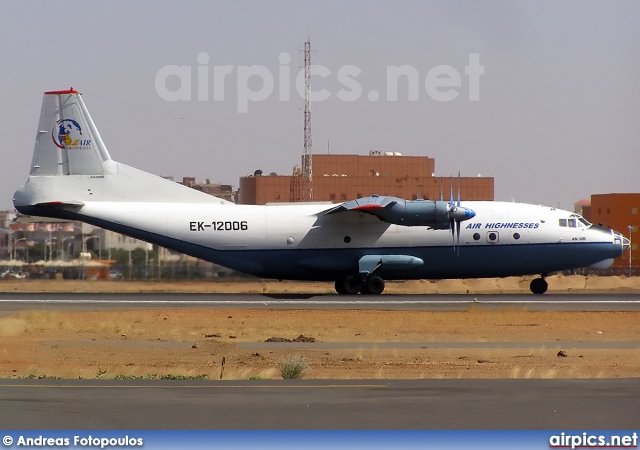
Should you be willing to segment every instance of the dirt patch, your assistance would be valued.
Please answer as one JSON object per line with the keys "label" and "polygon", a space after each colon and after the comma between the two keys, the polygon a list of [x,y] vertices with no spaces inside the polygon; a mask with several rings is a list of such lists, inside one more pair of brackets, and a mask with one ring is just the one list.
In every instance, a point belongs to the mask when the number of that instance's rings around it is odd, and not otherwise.
{"label": "dirt patch", "polygon": [[[29,311],[0,318],[0,378],[38,377],[89,378],[141,377],[206,377],[212,379],[280,378],[280,366],[293,358],[302,358],[308,365],[304,378],[339,379],[496,378],[611,378],[640,376],[640,313],[610,312],[548,312],[506,309],[491,312],[471,307],[465,312],[391,311],[354,310],[350,311],[260,310],[135,310],[108,312],[71,312]],[[319,294],[335,294],[332,283],[303,283],[268,281],[242,282],[156,282],[49,280],[0,280],[0,292],[124,292]],[[463,294],[528,293],[529,277],[504,279],[389,282],[385,293],[406,294],[452,293]],[[640,278],[610,277],[549,277],[550,293],[611,293],[640,292]],[[274,337],[293,342],[272,343],[265,349],[265,341]]]}
{"label": "dirt patch", "polygon": [[[280,378],[280,365],[292,358],[302,358],[309,364],[304,378],[335,379],[499,378],[612,378],[640,376],[639,313],[611,312],[548,312],[517,310],[486,311],[472,308],[463,312],[397,311],[210,310],[141,310],[106,312],[64,312],[30,311],[0,318],[0,378],[36,377],[91,378],[140,377],[148,376],[187,377],[205,376],[212,379]],[[302,335],[317,342],[265,343],[272,336],[293,340]],[[517,348],[503,343],[520,343]],[[557,357],[562,350],[566,357]]]}
{"label": "dirt patch", "polygon": [[[243,280],[223,281],[132,281],[120,280],[116,281],[104,280],[32,280],[0,279],[0,292],[66,292],[99,293],[119,292],[125,293],[247,293],[286,294],[335,294],[333,283],[321,282],[300,282],[265,280],[247,281]],[[401,282],[388,282],[384,294],[505,294],[530,293],[529,284],[534,277],[510,277],[505,278],[449,280],[416,280]],[[640,293],[640,277],[606,277],[573,275],[548,277],[549,293]]]}

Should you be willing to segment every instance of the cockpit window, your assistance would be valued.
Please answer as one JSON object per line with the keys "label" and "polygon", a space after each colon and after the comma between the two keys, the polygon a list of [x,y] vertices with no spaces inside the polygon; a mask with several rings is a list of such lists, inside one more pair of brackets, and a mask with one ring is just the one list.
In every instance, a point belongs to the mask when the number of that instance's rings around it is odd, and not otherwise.
{"label": "cockpit window", "polygon": [[585,219],[581,217],[580,216],[579,221],[586,227],[590,227],[591,225],[592,224]]}
{"label": "cockpit window", "polygon": [[559,219],[559,227],[582,228],[587,228],[593,225],[579,215],[573,214],[567,219]]}

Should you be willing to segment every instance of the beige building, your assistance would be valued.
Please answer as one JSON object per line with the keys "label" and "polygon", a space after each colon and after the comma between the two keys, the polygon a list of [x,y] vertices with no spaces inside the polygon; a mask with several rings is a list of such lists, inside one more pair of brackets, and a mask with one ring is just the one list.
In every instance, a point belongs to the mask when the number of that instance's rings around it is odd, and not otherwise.
{"label": "beige building", "polygon": [[204,183],[198,183],[194,177],[183,177],[182,184],[210,195],[232,202],[236,203],[236,194],[231,185],[213,183],[207,178]]}

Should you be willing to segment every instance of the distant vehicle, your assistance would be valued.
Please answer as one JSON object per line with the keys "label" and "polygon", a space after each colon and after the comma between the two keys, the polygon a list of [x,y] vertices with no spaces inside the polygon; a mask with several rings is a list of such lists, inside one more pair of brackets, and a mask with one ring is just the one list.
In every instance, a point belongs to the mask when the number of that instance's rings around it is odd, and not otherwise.
{"label": "distant vehicle", "polygon": [[[242,272],[265,278],[317,281],[334,281],[338,294],[381,294],[387,280],[500,277],[540,274],[529,284],[532,293],[541,294],[547,291],[546,277],[552,273],[584,267],[605,268],[630,247],[629,239],[608,227],[593,225],[577,214],[556,208],[517,203],[478,201],[461,202],[459,186],[456,202],[453,197],[453,184],[450,180],[449,201],[417,200],[411,201],[389,196],[370,196],[338,204],[314,203],[269,204],[261,206],[235,204],[112,160],[78,91],[70,90],[45,92],[29,179],[14,194],[14,207],[24,215],[81,221],[152,243]],[[121,103],[120,93],[113,92],[114,101]]]}
{"label": "distant vehicle", "polygon": [[22,279],[26,278],[26,274],[22,272],[17,272],[10,270],[8,270],[0,274],[0,278],[9,278]]}
{"label": "distant vehicle", "polygon": [[112,280],[119,280],[123,279],[123,277],[122,273],[117,270],[113,270],[112,268],[109,273],[109,278]]}
{"label": "distant vehicle", "polygon": [[65,279],[79,279],[80,277],[80,272],[77,267],[67,267],[63,269],[62,274],[62,278]]}

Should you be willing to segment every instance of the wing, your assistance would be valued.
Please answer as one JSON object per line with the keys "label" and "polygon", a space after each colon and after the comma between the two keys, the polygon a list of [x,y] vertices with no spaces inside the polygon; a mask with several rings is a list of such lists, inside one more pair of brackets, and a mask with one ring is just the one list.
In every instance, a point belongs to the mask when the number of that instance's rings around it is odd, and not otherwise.
{"label": "wing", "polygon": [[323,212],[324,215],[334,214],[345,211],[358,211],[367,213],[378,216],[382,220],[381,215],[381,211],[377,211],[387,207],[392,208],[400,200],[405,201],[394,197],[381,197],[377,195],[372,195],[374,196],[361,198],[343,203],[336,206]]}
{"label": "wing", "polygon": [[398,225],[411,226],[425,226],[436,229],[449,229],[452,219],[458,222],[470,219],[475,216],[475,212],[468,208],[441,201],[417,200],[406,200],[395,197],[374,195],[346,202],[324,211],[320,213],[325,215],[342,213],[359,212],[373,215],[382,221]]}

